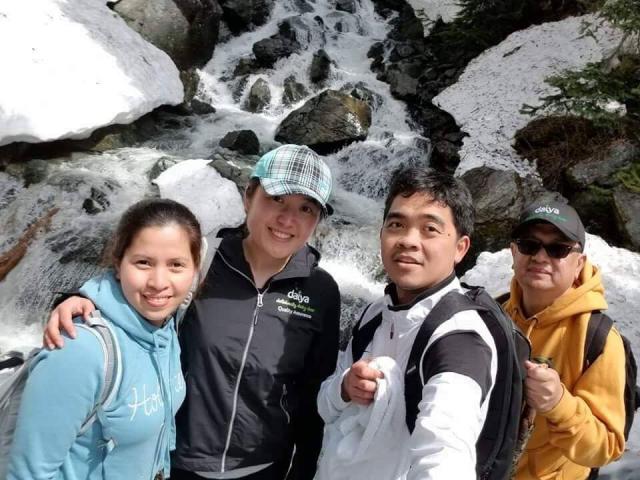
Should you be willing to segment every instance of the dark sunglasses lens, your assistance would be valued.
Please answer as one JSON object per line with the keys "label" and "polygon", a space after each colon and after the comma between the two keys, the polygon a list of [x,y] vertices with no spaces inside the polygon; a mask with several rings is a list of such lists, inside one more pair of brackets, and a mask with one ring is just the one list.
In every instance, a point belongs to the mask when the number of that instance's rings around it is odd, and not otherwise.
{"label": "dark sunglasses lens", "polygon": [[568,245],[557,243],[546,245],[544,247],[550,257],[557,259],[565,258],[572,251],[573,247]]}
{"label": "dark sunglasses lens", "polygon": [[561,259],[567,257],[570,252],[575,248],[572,246],[560,243],[555,243],[544,245],[540,241],[533,239],[518,239],[516,242],[519,252],[524,255],[536,255],[541,248],[544,248],[549,257],[557,259]]}
{"label": "dark sunglasses lens", "polygon": [[519,252],[524,255],[535,255],[539,250],[542,246],[542,243],[536,240],[530,239],[518,239],[516,242]]}

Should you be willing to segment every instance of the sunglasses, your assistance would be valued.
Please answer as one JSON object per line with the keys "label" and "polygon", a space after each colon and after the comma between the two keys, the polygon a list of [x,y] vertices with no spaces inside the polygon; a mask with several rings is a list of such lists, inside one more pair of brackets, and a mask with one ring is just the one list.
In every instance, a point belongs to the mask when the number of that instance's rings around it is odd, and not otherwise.
{"label": "sunglasses", "polygon": [[581,252],[581,249],[579,245],[573,246],[561,243],[557,243],[543,244],[540,240],[534,239],[520,238],[515,240],[516,245],[519,252],[524,255],[536,255],[542,247],[550,258],[559,259],[565,258],[572,252]]}

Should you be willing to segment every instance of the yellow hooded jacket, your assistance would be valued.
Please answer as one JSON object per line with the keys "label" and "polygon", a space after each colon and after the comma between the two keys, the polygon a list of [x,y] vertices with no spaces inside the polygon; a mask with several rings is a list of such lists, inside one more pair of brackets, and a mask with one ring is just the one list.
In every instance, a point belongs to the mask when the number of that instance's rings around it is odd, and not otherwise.
{"label": "yellow hooded jacket", "polygon": [[607,308],[600,272],[587,260],[578,279],[572,287],[549,306],[531,318],[525,318],[521,308],[522,291],[514,278],[511,283],[511,296],[504,306],[506,311],[532,342],[532,357],[540,356],[551,359],[553,367],[559,374],[564,390],[560,402],[550,411],[537,413],[534,431],[517,467],[516,480],[583,480],[588,476],[590,468],[604,465],[618,458],[623,453],[625,444],[623,431],[625,420],[624,398],[625,376],[625,361],[623,343],[616,329],[611,329],[602,354],[583,372],[584,348],[587,326],[592,310],[603,310]]}

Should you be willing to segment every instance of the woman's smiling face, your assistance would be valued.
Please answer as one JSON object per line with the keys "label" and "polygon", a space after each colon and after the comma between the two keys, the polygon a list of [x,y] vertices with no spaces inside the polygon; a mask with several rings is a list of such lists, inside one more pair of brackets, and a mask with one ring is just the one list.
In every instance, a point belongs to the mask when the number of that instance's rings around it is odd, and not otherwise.
{"label": "woman's smiling face", "polygon": [[171,223],[163,226],[142,228],[133,238],[116,270],[125,297],[131,306],[142,316],[154,325],[160,326],[178,307],[188,294],[197,269],[191,253],[189,236],[185,230],[176,224]]}
{"label": "woman's smiling face", "polygon": [[262,186],[257,185],[254,191],[249,194],[245,195],[245,207],[247,214],[246,223],[249,234],[246,239],[253,250],[274,260],[281,260],[286,259],[302,248],[312,235],[321,217],[321,208],[318,203],[306,196],[299,194],[276,196],[267,195]]}

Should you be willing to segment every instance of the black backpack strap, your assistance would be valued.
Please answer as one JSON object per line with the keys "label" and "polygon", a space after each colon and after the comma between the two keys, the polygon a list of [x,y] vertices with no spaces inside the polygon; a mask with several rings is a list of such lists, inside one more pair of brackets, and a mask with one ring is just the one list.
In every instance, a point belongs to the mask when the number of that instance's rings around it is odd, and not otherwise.
{"label": "black backpack strap", "polygon": [[506,292],[506,293],[501,294],[494,298],[497,303],[501,305],[502,305],[510,299],[510,292]]}
{"label": "black backpack strap", "polygon": [[351,345],[352,351],[352,359],[354,363],[361,359],[367,347],[372,340],[376,330],[381,325],[382,319],[382,312],[362,326],[362,322],[370,306],[369,304],[365,309],[356,325],[353,329]]}
{"label": "black backpack strap", "polygon": [[609,332],[613,325],[612,319],[598,310],[594,310],[591,314],[588,325],[585,343],[583,370],[584,371],[594,362],[603,351]]}
{"label": "black backpack strap", "polygon": [[413,432],[418,413],[418,406],[422,397],[423,380],[421,376],[422,365],[420,363],[428,343],[435,330],[443,323],[461,311],[472,310],[480,310],[485,309],[462,293],[455,291],[451,291],[444,295],[425,318],[415,338],[409,357],[405,374],[405,388],[406,422],[410,432]]}

